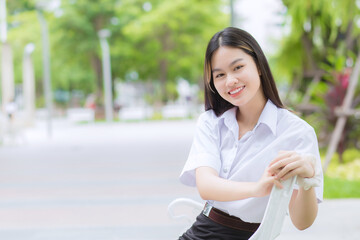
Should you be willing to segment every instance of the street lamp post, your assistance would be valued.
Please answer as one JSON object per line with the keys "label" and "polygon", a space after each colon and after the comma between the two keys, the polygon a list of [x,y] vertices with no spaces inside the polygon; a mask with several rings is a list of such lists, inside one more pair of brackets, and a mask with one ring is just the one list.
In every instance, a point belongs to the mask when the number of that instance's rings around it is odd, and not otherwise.
{"label": "street lamp post", "polygon": [[0,0],[0,34],[2,46],[1,53],[1,78],[2,84],[1,82],[2,88],[2,106],[4,111],[6,105],[10,102],[14,101],[15,94],[14,87],[14,81],[13,58],[13,53],[10,45],[7,41],[7,32],[6,9],[6,0]]}
{"label": "street lamp post", "polygon": [[28,43],[30,44],[27,44],[24,50],[23,61],[23,86],[25,109],[26,120],[28,125],[32,125],[34,120],[35,110],[35,81],[34,70],[32,62],[31,55],[35,48],[35,45],[32,43]]}
{"label": "street lamp post", "polygon": [[52,97],[51,86],[50,63],[50,52],[49,47],[48,30],[46,21],[43,14],[42,7],[44,7],[39,4],[37,7],[37,11],[42,30],[42,44],[43,66],[43,84],[44,90],[45,100],[47,111],[47,129],[48,137],[52,137]]}
{"label": "street lamp post", "polygon": [[229,4],[230,8],[230,25],[231,27],[235,27],[236,23],[236,15],[235,4],[236,0],[230,0]]}
{"label": "street lamp post", "polygon": [[113,111],[112,96],[111,65],[110,56],[109,45],[107,39],[111,34],[109,30],[107,29],[103,29],[98,32],[98,35],[100,39],[100,43],[102,51],[102,60],[103,76],[105,95],[105,113],[106,121],[110,123],[113,119]]}
{"label": "street lamp post", "polygon": [[7,38],[7,30],[6,13],[6,0],[0,0],[0,32],[1,42],[4,43],[6,42]]}

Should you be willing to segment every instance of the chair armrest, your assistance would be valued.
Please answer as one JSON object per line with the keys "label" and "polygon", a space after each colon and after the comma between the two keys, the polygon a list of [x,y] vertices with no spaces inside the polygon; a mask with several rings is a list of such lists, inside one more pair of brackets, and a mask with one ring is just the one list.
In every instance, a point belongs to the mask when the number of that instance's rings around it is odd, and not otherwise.
{"label": "chair armrest", "polygon": [[287,211],[288,207],[292,194],[294,185],[296,181],[296,176],[293,177],[282,182],[283,188],[282,190],[274,185],[272,189],[263,219],[258,229],[249,240],[272,240],[279,236],[282,229],[283,224]]}
{"label": "chair armrest", "polygon": [[168,213],[171,219],[185,219],[189,222],[191,223],[193,219],[188,215],[187,214],[177,215],[174,212],[174,208],[176,208],[178,206],[187,206],[191,208],[192,208],[192,210],[197,212],[198,215],[203,209],[204,208],[204,204],[194,200],[187,198],[178,198],[174,200],[168,205]]}

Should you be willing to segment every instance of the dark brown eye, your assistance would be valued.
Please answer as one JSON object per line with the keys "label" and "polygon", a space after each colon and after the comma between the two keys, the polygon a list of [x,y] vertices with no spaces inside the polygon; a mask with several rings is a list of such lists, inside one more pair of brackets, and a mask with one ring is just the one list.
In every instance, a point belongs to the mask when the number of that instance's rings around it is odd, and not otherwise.
{"label": "dark brown eye", "polygon": [[219,74],[218,74],[214,77],[216,78],[220,78],[224,76],[225,75],[221,73]]}
{"label": "dark brown eye", "polygon": [[240,66],[236,66],[234,69],[234,71],[238,70],[243,67],[239,65]]}

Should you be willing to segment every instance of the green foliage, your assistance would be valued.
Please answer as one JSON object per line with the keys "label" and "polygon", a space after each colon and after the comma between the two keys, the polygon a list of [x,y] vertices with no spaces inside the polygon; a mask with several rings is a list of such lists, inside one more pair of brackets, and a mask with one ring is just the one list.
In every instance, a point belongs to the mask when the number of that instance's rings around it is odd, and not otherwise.
{"label": "green foliage", "polygon": [[175,101],[178,97],[177,87],[175,82],[170,82],[169,80],[166,84],[166,88],[167,96],[170,98],[165,100],[170,100]]}
{"label": "green foliage", "polygon": [[[271,58],[271,64],[275,78],[279,82],[291,83],[294,79],[294,77],[302,71],[302,67],[303,49],[301,43],[292,39],[285,39],[281,41],[282,48],[281,46],[281,52]],[[290,52],[292,54],[285,54]]]}
{"label": "green foliage", "polygon": [[[334,110],[342,104],[347,89],[350,71],[356,59],[357,53],[360,49],[360,28],[358,21],[360,14],[359,1],[353,0],[338,1],[334,0],[319,0],[315,1],[309,0],[299,1],[283,0],[286,9],[284,26],[289,30],[287,35],[281,40],[281,48],[273,60],[275,77],[288,83],[291,92],[287,95],[286,104],[302,110],[304,114],[312,114],[304,117],[315,127],[319,137],[320,145],[324,146],[328,143],[337,118]],[[349,147],[358,147],[358,136],[360,132],[356,118],[350,117],[342,134],[337,150],[340,155],[340,162],[342,152]],[[359,108],[360,98],[356,97],[360,91],[360,86],[357,87],[353,108]],[[317,74],[321,75],[319,83],[313,84],[313,80]],[[303,101],[305,96],[310,96],[310,101]]]}
{"label": "green foliage", "polygon": [[[276,74],[287,77],[288,81],[292,81],[295,74],[303,75],[305,72],[322,69],[328,71],[330,67],[332,70],[342,70],[345,65],[345,59],[353,53],[359,46],[357,40],[360,30],[355,21],[360,13],[355,0],[346,0],[342,1],[332,0],[319,0],[315,1],[309,0],[300,1],[282,0],[287,9],[285,25],[290,31],[288,35],[282,39],[281,48],[277,56]],[[306,79],[303,79],[302,85],[307,85]]]}
{"label": "green foliage", "polygon": [[324,198],[360,198],[360,150],[353,148],[346,150],[343,155],[344,164],[339,164],[338,158],[339,158],[338,154],[335,154],[332,159],[325,176],[324,177]]}
{"label": "green foliage", "polygon": [[329,170],[327,174],[330,177],[343,179],[350,180],[355,180],[360,181],[360,157],[353,161],[348,163],[342,164],[336,166],[332,166]]}
{"label": "green foliage", "polygon": [[[348,149],[344,152],[343,157],[344,163],[350,163],[355,161],[359,161],[360,159],[360,150],[353,148],[349,148],[351,149]],[[360,180],[360,171],[358,171],[358,177]]]}
{"label": "green foliage", "polygon": [[[175,82],[177,78],[181,77],[196,83],[202,74],[203,60],[206,45],[212,35],[217,31],[225,27],[227,22],[227,16],[221,12],[219,6],[222,1],[205,1],[181,0],[176,2],[168,1],[151,1],[152,9],[149,11],[144,11],[140,16],[129,21],[122,31],[124,37],[114,44],[119,47],[113,50],[127,60],[120,62],[118,71],[123,75],[128,71],[136,70],[140,74],[140,79],[147,80],[149,79],[158,80],[165,86],[165,81]],[[129,4],[129,1],[125,1],[124,5]],[[138,8],[143,8],[139,3]],[[129,11],[135,13],[135,9]],[[166,94],[163,90],[162,94]]]}
{"label": "green foliage", "polygon": [[[135,81],[150,81],[155,83],[160,81],[163,91],[180,77],[195,82],[202,78],[203,58],[207,42],[214,33],[227,25],[229,16],[221,11],[223,5],[229,3],[224,0],[207,1],[203,0],[181,0],[177,1],[143,0],[97,0],[93,1],[79,0],[63,0],[57,15],[52,12],[44,12],[48,24],[51,53],[51,77],[53,90],[71,91],[75,89],[81,89],[85,94],[96,92],[100,104],[102,97],[102,77],[101,52],[98,34],[99,29],[108,28],[111,32],[109,39],[112,67],[112,78],[125,79],[128,74],[132,72],[139,73],[139,78]],[[23,50],[26,44],[30,42],[35,43],[36,48],[33,54],[38,97],[42,95],[42,66],[41,31],[35,8],[35,0],[22,0],[18,1],[8,1],[9,15],[9,41],[12,45],[14,50],[15,74],[16,82],[21,84],[21,65]],[[177,94],[172,92],[166,99],[173,99]]]}
{"label": "green foliage", "polygon": [[[42,70],[42,62],[41,33],[40,26],[35,10],[23,10],[23,12],[14,15],[10,15],[8,18],[9,25],[8,42],[11,46],[13,51],[14,75],[14,79],[16,84],[22,84],[22,64],[25,45],[32,43],[36,46],[32,55],[33,63],[36,80],[35,78],[36,84],[36,94],[39,98],[42,94],[43,85],[42,78],[43,71]],[[39,99],[36,104],[39,108],[43,106],[43,101]]]}
{"label": "green foliage", "polygon": [[163,120],[163,117],[161,113],[159,112],[155,112],[152,116],[150,120]]}
{"label": "green foliage", "polygon": [[319,82],[319,83],[313,86],[310,87],[312,87],[311,91],[312,93],[312,97],[310,101],[312,103],[321,107],[321,106],[325,107],[323,103],[324,99],[325,96],[329,89],[329,85],[327,83],[323,82]]}
{"label": "green foliage", "polygon": [[102,78],[101,54],[98,33],[101,29],[110,27],[110,20],[115,14],[116,1],[112,0],[94,1],[78,0],[76,1],[63,1],[61,6],[63,13],[60,17],[51,19],[51,34],[53,38],[53,46],[52,50],[53,54],[60,57],[54,58],[53,65],[55,69],[62,69],[62,74],[58,74],[53,77],[55,83],[57,83],[56,88],[64,89],[70,91],[73,89],[82,89],[86,95],[95,91],[97,98],[96,102],[101,106],[103,101],[102,94],[103,89]]}
{"label": "green foliage", "polygon": [[324,180],[324,198],[328,199],[347,198],[360,198],[360,180],[347,180],[339,178],[333,178],[325,175]]}
{"label": "green foliage", "polygon": [[21,12],[30,11],[35,9],[35,0],[17,0],[15,1],[6,1],[6,5],[9,13],[11,14],[9,15],[15,15]]}

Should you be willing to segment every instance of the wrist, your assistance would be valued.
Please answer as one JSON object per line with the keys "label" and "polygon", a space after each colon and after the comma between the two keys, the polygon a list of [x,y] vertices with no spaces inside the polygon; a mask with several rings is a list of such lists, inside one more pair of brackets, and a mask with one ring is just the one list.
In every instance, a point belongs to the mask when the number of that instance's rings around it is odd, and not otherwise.
{"label": "wrist", "polygon": [[259,183],[257,182],[252,182],[254,183],[250,183],[250,193],[249,191],[250,197],[260,197],[261,195],[260,190],[261,188]]}
{"label": "wrist", "polygon": [[269,195],[271,191],[273,184],[264,184],[263,182],[259,181],[257,182],[250,182],[249,185],[250,189],[249,187],[250,192],[249,193],[250,197],[263,197]]}
{"label": "wrist", "polygon": [[317,187],[321,185],[322,177],[321,171],[322,173],[321,165],[320,167],[318,163],[317,165],[317,161],[315,157],[316,156],[310,155],[312,154],[303,155],[303,156],[305,159],[310,162],[313,171],[311,177],[301,177],[299,176],[297,180],[297,184],[305,190],[308,190],[313,187]]}
{"label": "wrist", "polygon": [[314,178],[315,176],[316,170],[315,172],[315,167],[313,166],[312,170],[313,170],[311,175],[312,176],[307,178]]}

